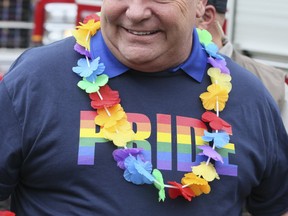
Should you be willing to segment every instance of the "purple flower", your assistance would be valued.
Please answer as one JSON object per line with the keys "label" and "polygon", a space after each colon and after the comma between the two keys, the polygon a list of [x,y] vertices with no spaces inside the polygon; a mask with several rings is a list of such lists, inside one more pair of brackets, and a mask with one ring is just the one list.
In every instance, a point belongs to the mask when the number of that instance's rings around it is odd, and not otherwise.
{"label": "purple flower", "polygon": [[228,69],[226,65],[226,61],[223,59],[215,59],[211,57],[210,58],[209,56],[208,61],[213,67],[218,68],[220,69],[222,73],[226,74],[230,74],[230,70]]}
{"label": "purple flower", "polygon": [[199,155],[204,155],[210,158],[211,158],[216,161],[221,161],[219,162],[224,163],[223,160],[222,156],[211,147],[207,145],[203,145],[201,146],[197,146],[198,148],[203,150],[203,152],[198,154]]}
{"label": "purple flower", "polygon": [[74,50],[82,55],[84,55],[88,57],[89,58],[91,58],[91,55],[89,51],[87,50],[82,46],[77,43],[74,45]]}
{"label": "purple flower", "polygon": [[125,169],[125,167],[124,162],[126,158],[130,155],[135,157],[138,156],[144,161],[144,158],[142,154],[143,150],[142,148],[128,148],[126,149],[118,149],[114,150],[112,154],[115,161],[117,161],[117,166],[121,168],[121,169]]}

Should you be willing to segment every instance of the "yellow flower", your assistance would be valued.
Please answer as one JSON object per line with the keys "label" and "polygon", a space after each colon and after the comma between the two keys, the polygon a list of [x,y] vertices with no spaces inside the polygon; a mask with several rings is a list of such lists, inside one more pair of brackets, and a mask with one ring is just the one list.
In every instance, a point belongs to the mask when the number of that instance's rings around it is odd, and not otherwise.
{"label": "yellow flower", "polygon": [[201,164],[197,166],[192,167],[192,172],[199,177],[203,177],[205,180],[209,182],[214,180],[216,177],[216,179],[220,179],[216,170],[213,165],[214,164],[209,163],[208,166],[205,161],[203,162],[201,162]]}
{"label": "yellow flower", "polygon": [[93,36],[97,31],[98,30],[100,29],[100,21],[95,22],[95,20],[91,19],[86,23],[85,24],[81,22],[80,23],[79,21],[80,25],[76,27],[77,29],[88,30],[90,31],[90,35]]}
{"label": "yellow flower", "polygon": [[126,146],[127,142],[133,141],[134,139],[135,134],[133,130],[132,129],[131,125],[127,120],[127,116],[122,107],[119,103],[116,105],[108,108],[98,109],[97,111],[98,115],[95,118],[95,124],[101,126],[101,131],[106,139],[113,141],[114,144],[119,147],[123,147]]}
{"label": "yellow flower", "polygon": [[118,104],[108,108],[98,109],[97,112],[98,115],[95,118],[95,124],[100,126],[104,128],[110,128],[115,126],[119,120],[123,119],[127,119],[127,116],[122,107],[120,104]]}
{"label": "yellow flower", "polygon": [[191,188],[195,195],[198,196],[202,194],[203,193],[207,194],[210,193],[211,189],[210,186],[206,180],[202,178],[200,178],[193,173],[186,173],[182,179],[181,182],[183,185],[190,185],[187,187]]}
{"label": "yellow flower", "polygon": [[124,118],[116,122],[116,124],[112,127],[108,128],[104,128],[106,133],[117,133],[124,132],[130,130],[132,130],[133,132],[131,125],[127,120],[127,119]]}
{"label": "yellow flower", "polygon": [[206,110],[210,110],[214,109],[216,111],[221,111],[224,109],[229,96],[228,97],[228,92],[226,88],[224,88],[217,84],[213,84],[209,86],[208,85],[207,91],[209,92],[205,92],[200,95],[200,97],[202,101],[203,106]]}
{"label": "yellow flower", "polygon": [[114,144],[115,145],[119,147],[124,147],[128,144],[127,143],[134,140],[135,132],[134,134],[133,130],[123,131],[120,133],[109,133],[108,130],[104,130],[103,133],[106,139],[107,139],[111,140]]}
{"label": "yellow flower", "polygon": [[231,80],[231,76],[229,74],[221,73],[221,70],[218,68],[213,68],[213,67],[209,69],[207,73],[211,78],[211,82],[217,84],[218,84],[223,87],[227,89],[228,93],[231,91],[232,87]]}
{"label": "yellow flower", "polygon": [[90,51],[90,39],[100,28],[100,21],[95,22],[94,20],[90,20],[86,23],[85,24],[80,22],[80,25],[75,28],[78,30],[74,30],[72,33],[76,40],[78,44],[84,47],[88,50]]}
{"label": "yellow flower", "polygon": [[106,139],[112,140],[115,145],[119,147],[123,147],[127,145],[127,142],[133,141],[134,139],[135,134],[131,127],[130,123],[125,119],[120,119],[122,120],[117,121],[117,123],[114,127],[108,128],[102,128],[103,133]]}

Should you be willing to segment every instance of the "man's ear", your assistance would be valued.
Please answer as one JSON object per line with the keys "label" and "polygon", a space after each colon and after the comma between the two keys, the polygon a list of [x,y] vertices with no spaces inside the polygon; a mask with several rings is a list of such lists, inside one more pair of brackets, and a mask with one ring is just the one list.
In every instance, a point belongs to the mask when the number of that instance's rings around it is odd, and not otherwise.
{"label": "man's ear", "polygon": [[201,18],[201,22],[199,24],[199,28],[203,29],[207,29],[211,26],[210,25],[214,23],[216,19],[216,12],[217,14],[215,7],[211,5],[207,5],[205,8],[205,11],[202,17]]}
{"label": "man's ear", "polygon": [[197,5],[196,14],[196,18],[201,18],[203,15],[205,11],[205,7],[208,1],[209,0],[198,0]]}

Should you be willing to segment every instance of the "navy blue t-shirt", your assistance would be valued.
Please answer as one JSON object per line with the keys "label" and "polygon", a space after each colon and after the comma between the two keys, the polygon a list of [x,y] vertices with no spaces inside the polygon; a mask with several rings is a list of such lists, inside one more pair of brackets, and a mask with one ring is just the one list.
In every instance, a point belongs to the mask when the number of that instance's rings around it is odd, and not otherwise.
{"label": "navy blue t-shirt", "polygon": [[[12,210],[19,216],[28,216],[113,215],[118,216],[147,215],[152,216],[197,215],[201,216],[216,215],[241,215],[241,210],[246,200],[248,207],[254,215],[278,216],[288,210],[288,139],[277,107],[267,91],[256,77],[227,58],[227,63],[231,73],[233,87],[226,107],[220,116],[232,125],[233,132],[229,144],[220,153],[224,160],[224,164],[214,164],[220,176],[220,180],[214,180],[211,184],[211,193],[194,198],[190,203],[180,197],[174,200],[166,198],[165,202],[158,202],[158,191],[151,185],[137,186],[126,181],[123,177],[123,170],[118,168],[112,156],[112,151],[117,148],[111,143],[105,140],[94,123],[96,112],[91,108],[89,96],[76,85],[81,78],[71,71],[81,56],[72,50],[76,40],[69,38],[47,46],[30,49],[20,56],[0,84],[0,111],[1,115],[0,128],[0,199],[4,200],[12,193]],[[151,160],[153,167],[161,170],[165,181],[180,181],[184,173],[191,171],[191,166],[200,162],[196,146],[201,142],[200,137],[206,126],[201,120],[201,115],[204,111],[199,96],[211,84],[206,72],[208,65],[199,64],[204,71],[185,71],[185,65],[173,70],[154,73],[145,73],[132,70],[125,71],[110,79],[109,86],[114,90],[120,91],[121,103],[136,134],[133,146],[144,148],[146,157]],[[203,73],[203,77],[198,79],[191,74]]]}

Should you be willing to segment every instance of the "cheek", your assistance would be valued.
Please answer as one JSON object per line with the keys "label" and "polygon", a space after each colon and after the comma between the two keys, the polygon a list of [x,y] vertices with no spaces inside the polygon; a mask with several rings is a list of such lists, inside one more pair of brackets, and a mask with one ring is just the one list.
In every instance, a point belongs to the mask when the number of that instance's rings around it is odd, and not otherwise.
{"label": "cheek", "polygon": [[101,21],[112,22],[114,22],[119,19],[120,16],[125,13],[127,7],[125,1],[108,0],[104,0],[102,5],[101,8]]}

